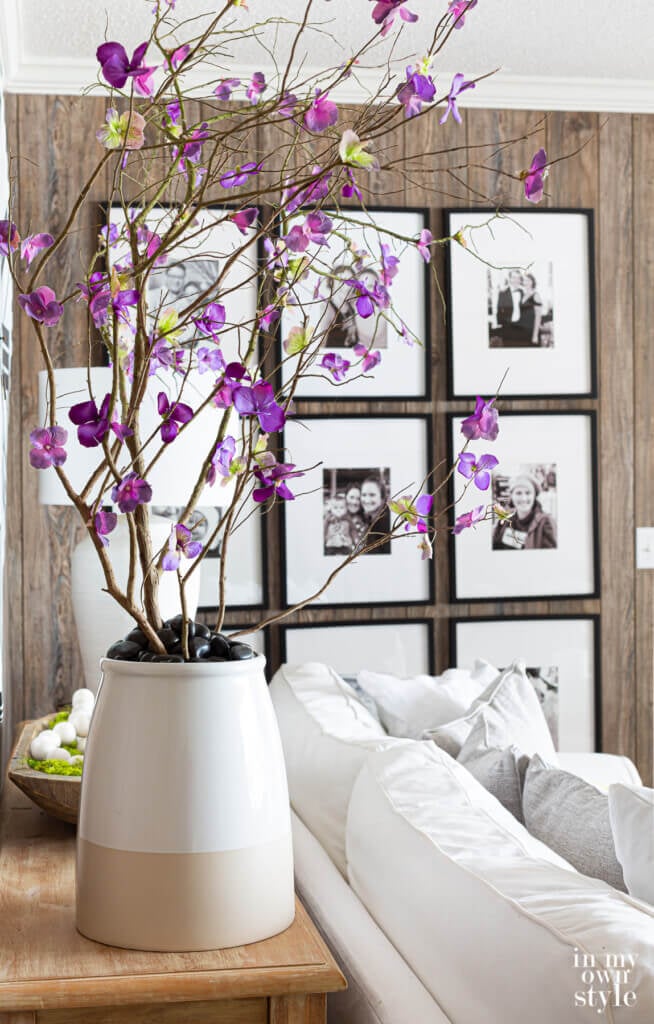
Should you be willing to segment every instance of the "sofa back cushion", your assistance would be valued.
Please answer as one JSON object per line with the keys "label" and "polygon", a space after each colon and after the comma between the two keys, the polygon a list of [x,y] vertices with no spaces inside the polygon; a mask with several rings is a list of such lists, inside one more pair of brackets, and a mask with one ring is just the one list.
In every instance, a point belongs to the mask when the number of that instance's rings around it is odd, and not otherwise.
{"label": "sofa back cushion", "polygon": [[400,742],[387,736],[383,728],[361,704],[352,690],[333,669],[323,664],[307,663],[299,666],[283,665],[271,680],[270,691],[276,712],[284,751],[291,803],[297,814],[316,837],[342,873],[346,874],[345,851],[345,828],[348,805],[354,781],[368,753]]}
{"label": "sofa back cushion", "polygon": [[618,783],[609,786],[608,793],[609,812],[612,834],[617,858],[622,868],[627,889],[632,896],[654,905],[654,789],[641,786],[625,785]]}
{"label": "sofa back cushion", "polygon": [[[647,1024],[654,999],[654,912],[600,881],[584,877],[533,837],[461,766],[432,744],[406,741],[396,749],[369,755],[353,788],[347,826],[347,852],[350,883],[375,920],[455,1024],[501,1024],[522,1021],[538,1024],[578,1024],[598,1019],[596,1007],[587,1006],[589,984],[583,980],[580,953],[594,956],[598,970],[605,967],[607,954],[632,955],[634,965],[620,990],[636,992],[636,1006],[614,1008],[600,1019],[631,1024]],[[593,985],[616,997],[615,979]]]}

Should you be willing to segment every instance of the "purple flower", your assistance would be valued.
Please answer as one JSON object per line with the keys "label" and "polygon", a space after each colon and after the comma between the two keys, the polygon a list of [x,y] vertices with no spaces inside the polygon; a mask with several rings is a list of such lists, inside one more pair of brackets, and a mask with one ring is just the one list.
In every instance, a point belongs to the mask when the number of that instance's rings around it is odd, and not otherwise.
{"label": "purple flower", "polygon": [[331,219],[319,210],[307,216],[303,225],[295,225],[284,239],[289,249],[294,252],[305,252],[311,243],[318,245],[329,245],[327,236],[333,227]]}
{"label": "purple flower", "polygon": [[219,408],[227,408],[233,403],[233,399],[236,389],[242,386],[243,382],[251,380],[246,369],[242,364],[234,362],[226,366],[219,389],[212,399],[213,403]]}
{"label": "purple flower", "polygon": [[178,100],[170,102],[166,105],[165,110],[171,125],[178,126],[181,122],[181,106]]}
{"label": "purple flower", "polygon": [[254,475],[263,486],[254,489],[252,496],[254,501],[260,503],[264,502],[274,495],[285,500],[294,500],[295,497],[286,484],[286,480],[304,475],[303,471],[295,471],[295,464],[287,464],[279,463],[269,467],[255,470]]}
{"label": "purple flower", "polygon": [[324,369],[328,370],[336,381],[343,381],[350,366],[350,362],[338,354],[334,353],[329,353],[324,355],[320,364]]}
{"label": "purple flower", "polygon": [[432,233],[427,229],[423,229],[421,233],[418,241],[416,244],[417,249],[425,262],[429,263],[432,256],[430,245],[433,240]]}
{"label": "purple flower", "polygon": [[152,497],[152,488],[146,481],[138,477],[137,472],[130,472],[118,484],[114,486],[111,493],[112,501],[117,504],[121,513],[133,512],[139,504],[148,503]]}
{"label": "purple flower", "polygon": [[327,98],[327,93],[322,94],[319,89],[316,89],[314,101],[311,106],[306,112],[304,116],[304,124],[311,131],[316,132],[320,132],[333,125],[338,121],[339,114],[337,105]]}
{"label": "purple flower", "polygon": [[170,403],[165,392],[159,392],[157,399],[158,411],[163,420],[161,428],[161,437],[165,444],[173,442],[179,433],[179,424],[186,424],[194,417],[193,409],[184,403],[178,402]]}
{"label": "purple flower", "polygon": [[399,102],[404,105],[406,118],[414,117],[421,112],[423,103],[431,103],[435,96],[436,88],[432,78],[408,66],[406,70],[407,81],[398,90],[397,94]]}
{"label": "purple flower", "polygon": [[246,235],[248,231],[256,220],[259,214],[259,209],[256,207],[249,207],[232,214],[229,218],[237,227],[242,234]]}
{"label": "purple flower", "polygon": [[246,97],[250,100],[251,104],[256,105],[259,101],[263,92],[264,92],[267,87],[265,77],[262,72],[255,72],[252,76],[251,80],[246,91]]}
{"label": "purple flower", "polygon": [[225,307],[221,304],[212,302],[206,306],[201,316],[193,320],[193,321],[200,333],[217,341],[219,340],[219,333],[225,325],[226,313]]}
{"label": "purple flower", "polygon": [[539,203],[543,197],[544,181],[548,174],[547,161],[547,155],[545,149],[542,148],[537,151],[532,160],[529,170],[521,174],[524,181],[525,195],[526,199],[533,203]]}
{"label": "purple flower", "polygon": [[382,25],[382,35],[386,35],[392,26],[396,12],[406,22],[414,22],[418,20],[418,16],[409,11],[403,6],[406,0],[377,0],[372,13],[372,17],[375,23]]}
{"label": "purple flower", "polygon": [[94,399],[74,405],[69,411],[69,418],[73,424],[77,426],[77,436],[80,444],[85,447],[97,447],[111,428],[118,439],[123,442],[127,436],[133,436],[133,429],[115,421],[109,422],[109,410],[111,402],[111,394],[107,392],[99,410]]}
{"label": "purple flower", "polygon": [[96,56],[101,65],[102,74],[107,82],[113,87],[119,89],[123,89],[128,77],[133,77],[136,91],[145,96],[152,96],[152,77],[156,67],[146,67],[142,64],[148,45],[147,40],[136,48],[130,60],[124,47],[116,42],[105,43],[98,47]]}
{"label": "purple flower", "polygon": [[471,81],[465,81],[463,73],[456,73],[453,78],[448,96],[446,109],[439,121],[441,125],[445,123],[451,112],[455,121],[460,124],[461,118],[457,105],[458,96],[465,90],[475,87],[475,83]]}
{"label": "purple flower", "polygon": [[63,305],[57,301],[54,291],[46,286],[41,286],[31,293],[18,295],[18,301],[25,313],[36,321],[48,326],[53,326],[60,320],[63,314]]}
{"label": "purple flower", "polygon": [[273,305],[267,305],[259,315],[258,320],[260,329],[269,330],[273,323],[279,319],[280,315],[280,311]]}
{"label": "purple flower", "polygon": [[355,194],[361,203],[363,200],[362,194],[356,183],[356,180],[352,171],[350,168],[346,168],[346,173],[348,180],[342,187],[341,194],[344,198],[350,198]]}
{"label": "purple flower", "polygon": [[474,454],[470,452],[460,452],[457,467],[458,472],[467,479],[472,480],[477,488],[481,490],[487,490],[490,484],[491,478],[490,470],[498,465],[498,460],[495,456],[488,454],[482,455],[480,459],[476,461]]}
{"label": "purple flower", "polygon": [[287,91],[285,91],[279,102],[277,112],[282,116],[288,118],[293,117],[298,100],[295,95]]}
{"label": "purple flower", "polygon": [[176,49],[171,55],[170,60],[173,69],[177,69],[189,55],[191,48],[189,44],[184,44]]}
{"label": "purple flower", "polygon": [[211,459],[211,463],[207,475],[207,481],[209,486],[213,486],[219,473],[223,478],[228,479],[231,475],[231,466],[235,455],[236,445],[235,439],[231,436],[226,436],[223,441],[218,442]]}
{"label": "purple flower", "polygon": [[29,453],[29,461],[33,468],[40,469],[45,469],[51,466],[60,466],[65,463],[67,456],[64,446],[68,438],[67,431],[58,425],[50,428],[37,428],[30,433],[30,442],[32,447]]}
{"label": "purple flower", "polygon": [[354,279],[348,279],[344,283],[350,286],[354,291],[357,296],[355,305],[360,316],[365,319],[374,314],[375,307],[386,308],[390,305],[390,297],[387,290],[383,285],[376,282],[372,290],[368,289],[362,281]]}
{"label": "purple flower", "polygon": [[91,275],[88,289],[84,286],[80,286],[82,291],[89,296],[89,309],[96,326],[101,327],[107,323],[109,308],[113,309],[116,316],[125,322],[129,320],[128,308],[137,305],[140,297],[140,292],[132,289],[121,289],[119,284],[117,275],[113,275],[111,285],[105,275],[99,273]]}
{"label": "purple flower", "polygon": [[483,504],[468,512],[464,513],[457,517],[453,530],[454,535],[460,534],[463,530],[471,527],[476,523],[483,519],[485,515],[485,510]]}
{"label": "purple flower", "polygon": [[464,26],[466,13],[477,5],[478,0],[450,0],[448,8],[448,12],[452,15],[455,29],[460,29]]}
{"label": "purple flower", "polygon": [[353,353],[362,358],[362,369],[365,374],[381,362],[381,353],[377,350],[371,351],[362,343],[358,343],[354,346]]}
{"label": "purple flower", "polygon": [[495,399],[487,402],[481,397],[477,395],[475,412],[463,420],[461,426],[461,432],[467,439],[472,440],[482,439],[492,441],[496,440],[499,432],[498,413],[493,404]]}
{"label": "purple flower", "polygon": [[276,403],[273,388],[268,382],[260,381],[252,386],[238,386],[233,393],[233,404],[241,416],[257,415],[261,428],[266,433],[275,432],[283,427],[286,418],[283,408]]}
{"label": "purple flower", "polygon": [[209,137],[208,124],[204,121],[201,125],[192,130],[187,140],[183,145],[180,153],[176,146],[173,150],[173,159],[178,161],[178,167],[179,171],[186,175],[188,170],[187,165],[187,161],[196,166],[201,158],[202,144]]}
{"label": "purple flower", "polygon": [[423,494],[414,502],[409,495],[389,502],[389,507],[394,514],[399,516],[405,523],[405,533],[413,529],[420,533],[426,533],[428,529],[426,519],[431,513],[434,497],[430,494]]}
{"label": "purple flower", "polygon": [[162,558],[162,567],[164,571],[176,571],[179,567],[182,555],[189,559],[197,557],[203,551],[203,546],[200,542],[192,540],[192,533],[190,529],[179,522],[172,527],[167,551]]}
{"label": "purple flower", "polygon": [[40,249],[49,248],[54,243],[54,239],[52,235],[47,233],[40,233],[26,238],[21,242],[21,256],[25,261],[27,266],[29,267],[33,258]]}
{"label": "purple flower", "polygon": [[241,85],[240,79],[234,78],[221,79],[222,80],[214,90],[214,94],[220,101],[229,101],[233,90]]}
{"label": "purple flower", "polygon": [[261,164],[254,162],[248,162],[230,171],[223,174],[219,180],[222,187],[226,189],[231,188],[238,187],[246,183],[250,177],[255,175],[261,170]]}
{"label": "purple flower", "polygon": [[109,545],[109,541],[107,535],[115,529],[117,524],[118,518],[114,512],[101,510],[94,516],[94,525],[96,533],[101,543],[105,547]]}
{"label": "purple flower", "polygon": [[389,287],[398,273],[400,261],[398,257],[392,254],[390,245],[382,242],[381,247],[382,282],[385,287]]}
{"label": "purple flower", "polygon": [[219,372],[225,368],[225,361],[221,350],[217,348],[210,349],[203,346],[197,350],[197,367],[198,371],[201,375],[208,371]]}
{"label": "purple flower", "polygon": [[11,252],[16,250],[20,243],[20,237],[15,224],[8,220],[0,220],[0,254],[6,256]]}
{"label": "purple flower", "polygon": [[300,207],[309,204],[314,204],[327,197],[329,193],[329,180],[332,175],[332,171],[322,172],[320,165],[314,165],[312,169],[313,180],[304,188],[299,188],[291,183],[287,183],[282,198],[282,204],[286,209],[287,213],[291,214]]}

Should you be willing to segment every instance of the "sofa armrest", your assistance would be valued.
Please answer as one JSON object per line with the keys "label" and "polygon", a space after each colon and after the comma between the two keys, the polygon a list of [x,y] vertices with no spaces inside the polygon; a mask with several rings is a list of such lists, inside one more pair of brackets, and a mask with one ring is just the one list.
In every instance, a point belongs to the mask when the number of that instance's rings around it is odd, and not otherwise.
{"label": "sofa armrest", "polygon": [[572,753],[558,752],[559,767],[564,770],[580,777],[605,793],[611,783],[623,783],[629,785],[643,785],[637,769],[631,760],[626,756],[603,753]]}

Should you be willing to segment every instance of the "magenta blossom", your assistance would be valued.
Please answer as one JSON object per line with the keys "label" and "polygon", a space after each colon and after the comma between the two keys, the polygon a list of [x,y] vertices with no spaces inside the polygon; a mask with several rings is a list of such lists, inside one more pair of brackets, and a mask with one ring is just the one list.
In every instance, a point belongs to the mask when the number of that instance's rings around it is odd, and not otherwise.
{"label": "magenta blossom", "polygon": [[146,481],[138,477],[137,472],[130,472],[118,484],[114,486],[111,493],[112,501],[117,504],[121,513],[133,512],[139,504],[146,504],[152,499],[152,488]]}
{"label": "magenta blossom", "polygon": [[[144,255],[149,259],[155,257],[161,246],[162,242],[160,235],[154,232],[145,225],[139,225],[137,228],[137,240],[139,244],[145,246]],[[156,257],[154,261],[154,266],[159,266],[164,265],[167,261],[167,256],[165,253]]]}
{"label": "magenta blossom", "polygon": [[211,302],[205,308],[201,316],[192,320],[200,333],[217,341],[219,340],[219,333],[225,325],[226,316],[226,312],[225,308],[222,304]]}
{"label": "magenta blossom", "polygon": [[544,187],[544,181],[548,174],[547,159],[547,155],[545,149],[541,148],[536,153],[533,158],[532,162],[528,171],[522,173],[521,177],[524,179],[525,196],[527,200],[533,203],[537,203],[542,200]]}
{"label": "magenta blossom", "polygon": [[447,105],[444,113],[440,119],[439,124],[445,124],[451,112],[455,121],[460,124],[462,120],[458,108],[457,103],[459,95],[466,90],[475,87],[474,81],[465,81],[463,73],[456,73],[453,78],[447,100]]}
{"label": "magenta blossom", "polygon": [[50,428],[37,428],[30,433],[30,442],[32,447],[29,453],[29,461],[33,468],[40,469],[45,469],[51,466],[60,466],[65,463],[67,456],[64,446],[68,437],[67,431],[58,425]]}
{"label": "magenta blossom", "polygon": [[85,447],[95,447],[100,444],[110,429],[122,443],[126,437],[134,435],[132,429],[115,421],[109,422],[109,410],[111,403],[111,394],[107,392],[99,410],[94,399],[73,405],[68,414],[72,423],[77,426],[77,435],[79,443]]}
{"label": "magenta blossom", "polygon": [[223,174],[219,180],[222,187],[226,189],[229,188],[239,187],[247,182],[249,178],[257,174],[261,169],[261,164],[254,162],[247,162],[230,171]]}
{"label": "magenta blossom", "polygon": [[327,93],[322,94],[319,89],[316,89],[314,101],[311,106],[306,112],[304,116],[304,124],[311,131],[316,132],[320,132],[333,125],[338,121],[339,114],[337,105],[327,98]]}
{"label": "magenta blossom", "polygon": [[286,418],[283,408],[276,403],[273,388],[268,382],[260,381],[252,386],[240,386],[235,389],[233,395],[234,406],[241,416],[257,416],[262,430],[266,433],[272,433],[282,428]]}
{"label": "magenta blossom", "polygon": [[25,238],[21,243],[21,255],[29,268],[33,258],[39,250],[49,248],[54,243],[54,239],[52,235],[47,233],[40,233]]}
{"label": "magenta blossom", "polygon": [[453,530],[454,535],[460,534],[463,530],[473,526],[478,522],[484,519],[485,513],[485,507],[481,505],[468,512],[464,513],[457,517]]}
{"label": "magenta blossom", "polygon": [[288,118],[293,117],[298,100],[298,97],[288,91],[285,91],[279,102],[277,112],[282,116]]}
{"label": "magenta blossom", "polygon": [[365,319],[373,315],[376,307],[381,308],[387,308],[390,304],[390,297],[386,288],[382,285],[376,282],[372,290],[368,289],[362,281],[354,279],[348,279],[344,283],[350,286],[355,292],[357,296],[355,305],[360,316]]}
{"label": "magenta blossom", "polygon": [[159,392],[157,399],[158,411],[163,420],[161,431],[162,441],[166,444],[173,442],[179,433],[179,426],[188,423],[193,417],[194,413],[192,408],[185,403],[177,402],[170,403],[165,392]]}
{"label": "magenta blossom", "polygon": [[430,262],[432,255],[430,246],[433,240],[433,234],[427,229],[423,229],[416,246],[423,259],[426,263]]}
{"label": "magenta blossom", "polygon": [[487,490],[491,481],[491,470],[498,465],[498,460],[495,456],[488,454],[482,455],[477,462],[473,453],[464,451],[459,454],[457,469],[458,472],[467,479],[472,480],[477,488],[481,490]]}
{"label": "magenta blossom", "polygon": [[246,91],[246,95],[252,105],[256,105],[260,99],[267,86],[264,74],[261,72],[255,72],[252,76],[251,80]]}
{"label": "magenta blossom", "polygon": [[405,118],[412,118],[421,112],[423,104],[432,102],[436,93],[436,88],[431,76],[420,73],[418,70],[414,70],[412,66],[408,66],[405,73],[407,81],[399,88],[397,94],[399,102],[405,107]]}
{"label": "magenta blossom", "polygon": [[133,78],[136,91],[143,96],[152,96],[152,77],[157,67],[147,67],[142,64],[148,45],[147,40],[136,48],[130,60],[124,47],[116,42],[107,42],[98,47],[96,56],[101,65],[102,73],[105,79],[113,88],[122,89],[129,77]]}
{"label": "magenta blossom", "polygon": [[241,85],[240,79],[234,78],[228,78],[221,80],[214,90],[214,94],[220,101],[229,101],[233,90]]}
{"label": "magenta blossom", "polygon": [[213,403],[219,408],[227,408],[232,405],[235,391],[242,386],[245,381],[250,381],[250,377],[245,367],[241,363],[234,362],[226,365],[219,389],[212,399]]}
{"label": "magenta blossom", "polygon": [[400,18],[406,22],[417,22],[418,16],[408,10],[404,7],[406,0],[376,0],[375,6],[372,13],[372,17],[374,22],[382,25],[382,35],[386,35],[390,30],[394,21],[395,14],[399,13]]}
{"label": "magenta blossom", "polygon": [[217,348],[210,349],[203,346],[197,350],[197,367],[198,371],[201,375],[208,371],[217,372],[221,372],[225,367],[225,361],[221,350]]}
{"label": "magenta blossom", "polygon": [[209,486],[213,486],[219,473],[225,480],[230,478],[231,474],[231,467],[235,456],[236,444],[234,437],[226,436],[223,441],[218,442],[211,459],[211,463],[207,475],[207,482]]}
{"label": "magenta blossom", "polygon": [[385,287],[389,287],[399,271],[400,259],[392,253],[391,248],[389,244],[381,243],[381,251],[382,283]]}
{"label": "magenta blossom", "polygon": [[362,359],[362,369],[365,374],[381,362],[381,352],[378,350],[370,350],[362,343],[357,343],[354,347],[353,352]]}
{"label": "magenta blossom", "polygon": [[63,314],[63,305],[57,301],[54,291],[46,286],[41,286],[31,293],[18,295],[18,301],[25,313],[36,321],[42,323],[46,326],[53,326],[60,320]]}
{"label": "magenta blossom", "polygon": [[15,223],[8,220],[0,220],[0,254],[6,256],[11,252],[16,251],[20,243],[20,237]]}
{"label": "magenta blossom", "polygon": [[328,245],[327,235],[332,231],[333,224],[329,217],[319,210],[308,215],[302,225],[295,225],[284,238],[286,244],[292,252],[305,252],[311,243],[318,245]]}
{"label": "magenta blossom", "polygon": [[191,50],[190,44],[185,44],[179,47],[172,53],[170,58],[172,67],[173,69],[177,69],[187,58]]}
{"label": "magenta blossom", "polygon": [[269,330],[273,323],[274,323],[280,318],[280,311],[274,305],[268,305],[261,312],[258,317],[259,327],[265,330]]}
{"label": "magenta blossom", "polygon": [[89,279],[89,288],[80,284],[81,291],[89,298],[89,309],[96,327],[102,327],[107,323],[110,307],[118,318],[127,323],[129,319],[128,308],[137,305],[140,297],[140,291],[132,289],[121,289],[114,284],[113,289],[104,273],[94,273]]}
{"label": "magenta blossom", "polygon": [[344,380],[351,363],[336,353],[328,353],[323,356],[320,366],[329,371],[334,379],[339,382]]}
{"label": "magenta blossom", "polygon": [[362,194],[356,183],[356,180],[352,171],[350,168],[346,168],[346,174],[348,181],[342,186],[341,195],[345,198],[350,198],[355,194],[361,203],[363,200]]}
{"label": "magenta blossom", "polygon": [[285,207],[288,214],[295,212],[299,207],[317,203],[329,195],[329,180],[332,175],[332,171],[322,172],[320,165],[314,165],[312,169],[313,180],[305,188],[299,188],[291,183],[287,183],[282,199],[282,203]]}
{"label": "magenta blossom", "polygon": [[179,522],[172,527],[167,551],[162,558],[162,570],[167,571],[175,571],[179,568],[182,556],[189,559],[197,557],[203,551],[203,546],[200,542],[192,540],[192,533],[190,529]]}
{"label": "magenta blossom", "polygon": [[262,486],[254,489],[252,496],[254,501],[260,503],[265,502],[274,495],[284,500],[294,500],[295,497],[287,485],[286,480],[293,478],[303,476],[304,472],[295,470],[295,464],[278,463],[270,467],[255,470],[255,476]]}
{"label": "magenta blossom", "polygon": [[105,547],[109,545],[108,534],[112,532],[116,527],[118,521],[118,517],[114,512],[102,510],[94,516],[94,525],[96,533],[101,544]]}
{"label": "magenta blossom", "polygon": [[492,441],[496,440],[499,432],[498,413],[494,406],[495,398],[487,402],[481,397],[477,395],[475,412],[463,420],[461,426],[461,432],[467,439],[472,440],[482,439]]}
{"label": "magenta blossom", "polygon": [[450,0],[448,8],[448,13],[452,15],[455,29],[460,29],[464,27],[466,13],[477,5],[478,0]]}
{"label": "magenta blossom", "polygon": [[248,231],[252,226],[256,220],[259,214],[259,209],[256,207],[249,207],[232,214],[229,218],[237,227],[241,234],[246,235]]}
{"label": "magenta blossom", "polygon": [[418,497],[414,502],[409,495],[389,502],[389,509],[405,523],[405,533],[413,529],[420,533],[424,533],[428,531],[427,517],[431,514],[433,503],[433,495],[425,494]]}
{"label": "magenta blossom", "polygon": [[209,137],[208,124],[204,121],[201,125],[192,130],[187,141],[182,145],[181,154],[176,146],[173,150],[173,159],[178,161],[178,167],[179,171],[186,175],[188,170],[187,163],[197,165],[201,158],[202,146],[204,141]]}

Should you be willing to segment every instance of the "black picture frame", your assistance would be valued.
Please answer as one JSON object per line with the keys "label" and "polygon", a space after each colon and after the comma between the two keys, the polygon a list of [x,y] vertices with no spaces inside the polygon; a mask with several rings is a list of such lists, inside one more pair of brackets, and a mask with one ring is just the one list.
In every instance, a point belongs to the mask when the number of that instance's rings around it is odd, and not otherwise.
{"label": "black picture frame", "polygon": [[[282,449],[285,453],[285,457],[289,457],[288,438],[288,424],[311,422],[319,420],[328,421],[332,424],[339,421],[353,421],[370,424],[375,421],[396,422],[419,421],[423,426],[425,439],[426,467],[420,479],[424,479],[428,471],[433,465],[433,455],[432,416],[427,413],[413,413],[409,415],[398,412],[390,412],[379,414],[371,414],[345,410],[341,413],[305,413],[287,422],[283,432]],[[339,602],[313,602],[309,605],[312,609],[329,610],[342,609],[348,605],[353,606],[362,604],[372,607],[423,607],[435,604],[435,568],[433,559],[422,563],[428,565],[428,596],[416,600],[408,597],[395,600],[372,600],[354,597]],[[287,514],[289,506],[295,503],[285,503],[281,526],[281,571],[282,605],[285,609],[293,606],[297,602],[289,600],[288,574],[289,568],[289,547],[287,533]],[[295,482],[295,493],[301,492],[302,478]],[[400,539],[405,546],[415,542],[415,538]],[[419,553],[415,551],[415,558],[420,561]],[[368,554],[366,558],[374,557]]]}
{"label": "black picture frame", "polygon": [[[513,591],[486,593],[482,595],[460,594],[457,585],[457,539],[450,530],[448,556],[450,580],[450,601],[454,604],[478,604],[496,601],[524,602],[538,600],[571,600],[585,598],[598,598],[600,594],[600,576],[599,571],[600,555],[599,502],[597,470],[598,462],[597,435],[597,414],[595,410],[562,410],[517,411],[505,412],[500,416],[500,439],[502,435],[502,425],[513,419],[528,417],[550,419],[557,417],[587,418],[589,425],[590,518],[593,532],[591,547],[591,555],[593,584],[586,590],[565,591],[547,590],[530,593],[521,593]],[[450,478],[448,490],[448,501],[452,509],[452,526],[456,516],[468,509],[469,505],[492,504],[492,492],[470,491],[465,509],[454,504],[458,474],[454,472]],[[457,454],[454,449],[453,438],[453,422],[462,418],[462,414],[447,413],[448,465],[453,466]],[[483,450],[497,455],[496,442],[486,442]],[[460,535],[464,543],[467,534],[480,527],[473,527]],[[474,442],[472,450],[481,451],[482,442]],[[462,437],[461,448],[466,441]]]}
{"label": "black picture frame", "polygon": [[[460,207],[450,207],[443,210],[444,236],[451,236],[457,228],[452,223],[453,217],[460,215],[468,218],[479,215],[487,219],[498,213],[512,218],[525,216],[541,218],[564,215],[580,216],[585,219],[585,238],[587,258],[588,320],[588,387],[563,391],[555,388],[545,391],[533,391],[523,388],[511,390],[511,372],[506,377],[501,386],[501,396],[512,400],[529,399],[564,399],[597,398],[598,391],[596,321],[595,258],[595,217],[593,208],[577,207],[549,207],[545,209],[526,209],[522,207],[506,207],[499,210],[489,207],[471,209]],[[500,349],[505,356],[496,376],[488,380],[486,387],[457,388],[455,380],[456,344],[456,325],[452,260],[460,255],[451,242],[447,248],[445,263],[445,291],[447,299],[447,336],[448,364],[447,377],[448,399],[453,400],[474,398],[478,394],[489,396],[495,393],[510,362],[511,347]],[[562,370],[551,374],[560,380],[566,375]]]}
{"label": "black picture frame", "polygon": [[[364,401],[371,401],[388,404],[411,401],[426,402],[432,400],[432,339],[430,277],[428,265],[421,260],[420,270],[423,292],[423,310],[425,330],[422,365],[424,377],[424,387],[422,392],[408,391],[400,394],[372,393],[363,386],[360,391],[355,392],[348,384],[319,393],[298,392],[297,401],[304,403],[321,402],[337,400],[339,405],[345,407]],[[422,218],[422,228],[430,228],[430,212],[427,207],[417,206],[389,206],[371,205],[366,207],[366,212],[372,214],[405,214],[416,215]],[[276,350],[278,363],[277,384],[278,389],[284,386],[282,362],[285,356],[283,349],[283,313],[277,325],[277,333]],[[326,206],[323,211],[328,215],[340,212]],[[343,212],[347,213],[349,208],[343,207]]]}
{"label": "black picture frame", "polygon": [[345,627],[350,628],[380,628],[387,627],[391,628],[416,625],[424,627],[427,631],[427,655],[428,659],[427,674],[435,675],[435,620],[424,617],[403,619],[392,618],[374,619],[364,622],[360,620],[346,619],[336,621],[332,620],[327,622],[319,621],[308,623],[290,623],[281,627],[281,649],[282,663],[286,663],[288,659],[287,633],[293,630],[301,631],[321,629],[334,630]]}
{"label": "black picture frame", "polygon": [[[591,689],[593,700],[592,724],[593,728],[593,751],[602,752],[602,690],[601,667],[601,618],[599,614],[573,613],[556,613],[546,614],[458,617],[449,620],[449,640],[450,662],[456,667],[459,663],[458,627],[472,627],[476,624],[490,624],[501,627],[514,625],[519,628],[520,623],[529,623],[568,622],[572,623],[587,622],[592,626],[593,679]],[[486,657],[483,650],[478,653],[478,657]],[[515,650],[513,656],[520,652]],[[505,667],[498,665],[498,669]]]}

